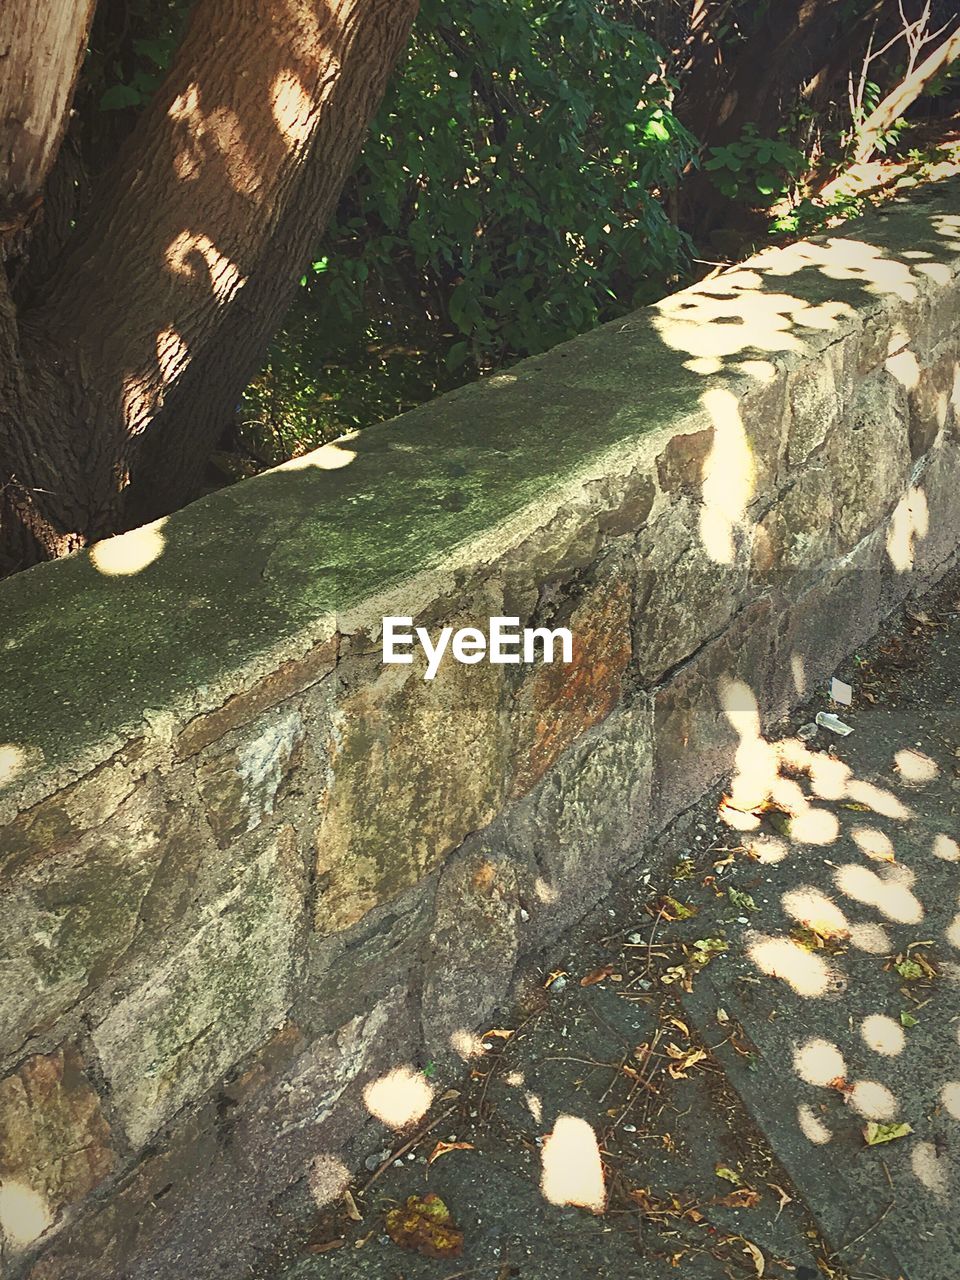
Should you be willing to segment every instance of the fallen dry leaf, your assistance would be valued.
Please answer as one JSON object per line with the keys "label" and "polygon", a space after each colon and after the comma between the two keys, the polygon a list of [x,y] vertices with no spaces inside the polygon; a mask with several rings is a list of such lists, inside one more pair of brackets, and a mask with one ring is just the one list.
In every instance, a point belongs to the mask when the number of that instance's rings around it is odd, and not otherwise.
{"label": "fallen dry leaf", "polygon": [[443,1201],[435,1194],[430,1193],[423,1197],[409,1196],[404,1205],[390,1210],[386,1216],[386,1230],[391,1240],[400,1247],[431,1258],[446,1259],[460,1257],[464,1240],[463,1233],[455,1225],[449,1210]]}
{"label": "fallen dry leaf", "polygon": [[353,1195],[348,1188],[344,1193],[343,1198],[347,1214],[350,1219],[355,1222],[362,1222],[362,1215],[359,1210]]}
{"label": "fallen dry leaf", "polygon": [[584,976],[580,981],[581,987],[588,987],[596,984],[608,978],[614,971],[614,966],[610,965],[606,965],[591,972]]}
{"label": "fallen dry leaf", "polygon": [[735,1209],[756,1207],[762,1199],[761,1194],[752,1187],[743,1186],[724,1196],[714,1198],[713,1203],[717,1205]]}
{"label": "fallen dry leaf", "polygon": [[779,1218],[787,1204],[793,1203],[794,1198],[788,1195],[781,1186],[777,1184],[767,1183],[769,1187],[777,1192],[779,1196],[779,1202],[778,1209],[775,1221]]}
{"label": "fallen dry leaf", "polygon": [[744,1248],[744,1252],[750,1256],[753,1262],[758,1280],[764,1276],[765,1270],[765,1261],[764,1256],[758,1246],[748,1240],[743,1240]]}
{"label": "fallen dry leaf", "polygon": [[671,1042],[666,1049],[667,1055],[673,1060],[668,1065],[668,1072],[673,1079],[688,1079],[687,1073],[691,1068],[707,1058],[705,1050],[694,1048],[685,1051]]}
{"label": "fallen dry leaf", "polygon": [[432,1165],[438,1158],[452,1151],[459,1150],[475,1150],[475,1145],[469,1142],[455,1142],[438,1141],[427,1160],[428,1165]]}

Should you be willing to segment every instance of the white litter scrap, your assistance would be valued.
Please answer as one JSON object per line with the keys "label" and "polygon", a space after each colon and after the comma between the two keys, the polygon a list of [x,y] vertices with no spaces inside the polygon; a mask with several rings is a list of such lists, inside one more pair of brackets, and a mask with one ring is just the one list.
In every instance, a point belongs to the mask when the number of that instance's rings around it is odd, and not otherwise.
{"label": "white litter scrap", "polygon": [[814,720],[818,726],[825,728],[841,736],[846,736],[854,731],[852,726],[848,725],[837,716],[831,713],[825,712],[818,712]]}
{"label": "white litter scrap", "polygon": [[841,705],[848,706],[852,705],[852,687],[848,684],[834,677],[831,682],[830,696],[833,701]]}

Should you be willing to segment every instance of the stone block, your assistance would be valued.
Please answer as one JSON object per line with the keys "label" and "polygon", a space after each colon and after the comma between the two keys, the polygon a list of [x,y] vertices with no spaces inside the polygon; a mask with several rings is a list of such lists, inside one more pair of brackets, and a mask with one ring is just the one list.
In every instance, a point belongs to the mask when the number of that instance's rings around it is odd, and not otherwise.
{"label": "stone block", "polygon": [[305,972],[293,1007],[293,1016],[312,1036],[326,1033],[376,1004],[390,988],[402,983],[412,988],[418,984],[433,914],[437,875],[436,871],[398,897],[366,914],[352,929],[324,936],[312,935],[307,943]]}
{"label": "stone block", "polygon": [[235,886],[207,907],[207,918],[189,942],[114,1006],[91,1034],[118,1114],[131,1145],[142,1146],[173,1114],[201,1097],[228,1070],[284,1020],[289,1001],[293,947],[303,925],[305,884],[292,830],[286,828],[238,878]]}
{"label": "stone block", "polygon": [[717,564],[711,559],[693,527],[690,543],[674,562],[661,568],[647,567],[654,554],[646,556],[643,549],[638,556],[637,607],[634,622],[634,652],[637,672],[642,683],[649,687],[723,629],[742,602],[747,584],[747,570],[743,564]]}
{"label": "stone block", "polygon": [[470,831],[484,827],[499,810],[507,778],[509,758],[508,689],[503,666],[461,664],[443,661],[434,680],[425,682],[420,667],[386,666],[375,679],[361,671],[356,686],[345,690],[335,718],[328,802],[317,832],[317,931],[326,935],[352,926],[374,907],[391,900],[429,874]]}
{"label": "stone block", "polygon": [[334,638],[308,651],[303,657],[288,660],[248,690],[233,695],[218,709],[194,718],[185,727],[178,737],[176,748],[180,757],[189,757],[229,733],[257,719],[261,714],[307,689],[333,670],[337,656],[338,640]]}
{"label": "stone block", "polygon": [[906,488],[911,466],[907,424],[908,417],[906,390],[892,375],[883,370],[862,384],[840,429],[834,433],[830,447],[830,469],[834,506],[834,522],[840,555],[850,551],[890,513]]}
{"label": "stone block", "polygon": [[640,850],[649,831],[651,807],[652,709],[650,698],[642,693],[569,749],[532,793],[504,815],[503,830],[519,865],[533,860],[538,875],[526,902],[531,918],[530,931],[539,941],[554,939],[603,895],[611,876]]}
{"label": "stone block", "polygon": [[731,686],[737,683],[749,691],[745,699],[755,701],[762,721],[768,717],[772,701],[772,665],[776,618],[770,597],[762,597],[747,605],[720,636],[708,644],[654,693],[653,768],[652,811],[661,827],[701,797],[730,767],[740,738],[728,712],[740,713],[744,699],[737,697],[735,707],[724,706]]}
{"label": "stone block", "polygon": [[795,706],[828,687],[829,680],[843,660],[878,629],[882,616],[882,575],[883,531],[869,535],[852,553],[834,566],[820,571],[792,573],[785,585],[790,597],[776,646],[771,713],[774,720],[783,717]]}
{"label": "stone block", "polygon": [[473,1032],[487,1018],[508,993],[519,953],[520,909],[517,869],[510,860],[481,838],[468,842],[443,868],[438,885],[433,926],[426,948],[421,1020],[427,1055],[443,1062],[458,1050],[458,1034]]}
{"label": "stone block", "polygon": [[81,1059],[75,1049],[67,1045],[48,1055],[30,1057],[13,1073],[0,1082],[0,1256],[10,1258],[30,1247],[59,1221],[64,1211],[80,1201],[111,1174],[117,1161],[110,1130],[101,1110],[100,1099],[83,1070]]}
{"label": "stone block", "polygon": [[197,787],[211,827],[220,846],[225,847],[238,836],[254,829],[273,812],[281,788],[292,770],[304,731],[300,712],[295,707],[285,707],[260,718],[227,743],[219,744],[207,750],[198,762],[196,772]]}
{"label": "stone block", "polygon": [[[610,577],[593,586],[573,611],[567,624],[573,636],[573,663],[542,663],[529,670],[517,694],[515,716],[515,771],[512,793],[515,798],[527,793],[571,743],[610,714],[622,697],[623,679],[631,658],[631,626],[632,588],[629,582]],[[559,625],[553,619],[548,626]]]}
{"label": "stone block", "polygon": [[[171,804],[169,794],[156,782],[141,785],[102,825],[87,832],[75,843],[58,848],[54,856],[27,859],[10,878],[0,902],[0,935],[4,940],[0,969],[5,979],[0,989],[0,1058],[15,1053],[28,1037],[43,1034],[56,1020],[120,970],[147,939],[161,948],[163,931],[173,923],[195,891],[198,871],[213,845],[197,832],[188,812]],[[87,820],[96,823],[99,814],[92,810]]]}
{"label": "stone block", "polygon": [[960,352],[951,351],[941,355],[934,364],[920,371],[918,383],[909,390],[909,439],[911,455],[914,460],[929,452],[941,431],[956,419],[956,408],[952,403],[954,386],[960,366]]}

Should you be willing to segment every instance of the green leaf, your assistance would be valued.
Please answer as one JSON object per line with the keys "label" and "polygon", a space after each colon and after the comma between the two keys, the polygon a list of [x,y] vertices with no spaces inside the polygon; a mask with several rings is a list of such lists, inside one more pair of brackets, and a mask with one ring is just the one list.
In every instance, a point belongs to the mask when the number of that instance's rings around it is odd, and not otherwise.
{"label": "green leaf", "polygon": [[863,1131],[864,1138],[868,1146],[875,1146],[905,1137],[912,1133],[913,1129],[909,1123],[882,1123],[870,1121]]}
{"label": "green leaf", "polygon": [[101,110],[118,110],[142,104],[142,96],[138,90],[129,85],[117,84],[106,90],[101,97],[99,105]]}
{"label": "green leaf", "polygon": [[911,1028],[915,1027],[919,1024],[918,1020],[912,1014],[907,1011],[901,1011],[900,1016],[901,1025],[906,1028]]}
{"label": "green leaf", "polygon": [[727,891],[730,902],[739,909],[754,912],[760,910],[752,896],[733,887],[729,886]]}

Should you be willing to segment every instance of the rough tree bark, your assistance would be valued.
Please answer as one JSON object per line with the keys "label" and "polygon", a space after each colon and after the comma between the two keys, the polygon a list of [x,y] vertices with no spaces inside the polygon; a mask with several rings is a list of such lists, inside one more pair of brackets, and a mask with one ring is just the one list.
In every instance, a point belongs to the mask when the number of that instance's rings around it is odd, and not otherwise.
{"label": "rough tree bark", "polygon": [[[0,565],[8,571],[168,512],[195,495],[209,452],[279,324],[307,255],[331,213],[412,23],[419,0],[198,0],[173,66],[46,283],[16,309],[0,278]],[[2,26],[18,13],[69,8],[51,0],[5,0]]]}

